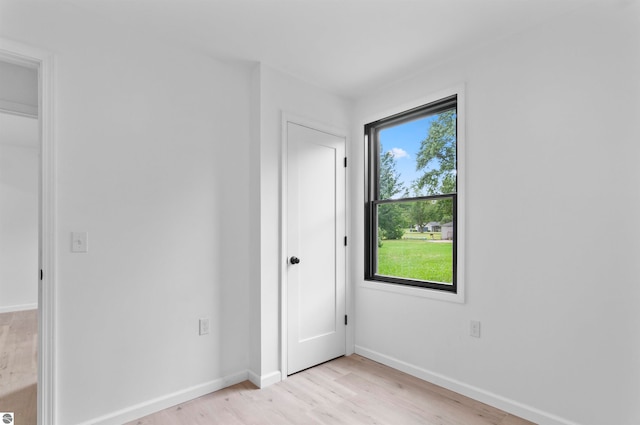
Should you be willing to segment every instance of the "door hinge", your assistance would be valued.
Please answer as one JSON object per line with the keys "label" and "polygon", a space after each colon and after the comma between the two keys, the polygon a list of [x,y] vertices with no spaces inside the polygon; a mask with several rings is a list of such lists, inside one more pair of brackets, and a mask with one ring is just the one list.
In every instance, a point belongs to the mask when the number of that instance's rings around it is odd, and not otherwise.
{"label": "door hinge", "polygon": [[347,157],[345,157],[344,160],[344,167],[347,167]]}
{"label": "door hinge", "polygon": [[347,246],[347,236],[345,236],[344,239],[344,246]]}
{"label": "door hinge", "polygon": [[344,324],[347,325],[348,323],[348,317],[346,314],[344,317]]}

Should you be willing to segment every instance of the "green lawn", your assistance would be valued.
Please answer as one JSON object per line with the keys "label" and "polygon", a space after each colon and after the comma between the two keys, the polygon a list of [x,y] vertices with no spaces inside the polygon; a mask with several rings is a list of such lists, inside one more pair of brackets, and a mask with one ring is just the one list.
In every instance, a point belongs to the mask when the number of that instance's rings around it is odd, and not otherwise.
{"label": "green lawn", "polygon": [[402,238],[405,239],[431,240],[441,240],[441,232],[413,232],[405,231],[405,232]]}
{"label": "green lawn", "polygon": [[428,240],[408,239],[400,240],[383,240],[383,246],[378,249],[378,274],[382,275],[448,283],[452,283],[453,244],[448,242],[429,242]]}

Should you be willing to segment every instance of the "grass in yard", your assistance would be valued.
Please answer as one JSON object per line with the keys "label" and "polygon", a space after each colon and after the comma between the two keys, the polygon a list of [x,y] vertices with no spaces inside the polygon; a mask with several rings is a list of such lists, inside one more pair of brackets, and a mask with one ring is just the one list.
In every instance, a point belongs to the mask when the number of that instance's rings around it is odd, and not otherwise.
{"label": "grass in yard", "polygon": [[402,238],[405,239],[428,240],[441,240],[441,232],[412,232],[406,231]]}
{"label": "grass in yard", "polygon": [[378,274],[388,276],[408,278],[419,280],[452,283],[453,244],[448,242],[431,242],[423,240],[407,239],[400,240],[384,240],[382,247],[378,248]]}

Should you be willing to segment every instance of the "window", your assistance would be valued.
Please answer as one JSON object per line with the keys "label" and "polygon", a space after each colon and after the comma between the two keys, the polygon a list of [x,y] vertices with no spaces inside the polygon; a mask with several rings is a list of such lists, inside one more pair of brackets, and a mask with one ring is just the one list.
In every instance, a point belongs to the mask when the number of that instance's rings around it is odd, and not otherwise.
{"label": "window", "polygon": [[457,112],[458,98],[454,95],[365,125],[365,134],[367,153],[365,240],[365,280],[429,288],[456,293],[458,289],[457,275],[458,243],[458,116]]}

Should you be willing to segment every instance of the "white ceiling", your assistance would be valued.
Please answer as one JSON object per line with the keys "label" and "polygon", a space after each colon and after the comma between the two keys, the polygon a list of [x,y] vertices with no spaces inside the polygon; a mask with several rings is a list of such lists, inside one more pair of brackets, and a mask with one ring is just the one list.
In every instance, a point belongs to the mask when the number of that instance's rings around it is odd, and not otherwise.
{"label": "white ceiling", "polygon": [[332,92],[351,98],[357,98],[373,88],[413,74],[461,53],[530,28],[590,3],[608,0],[120,0],[68,0],[77,6],[165,41],[178,42],[221,58],[259,61],[318,85]]}

